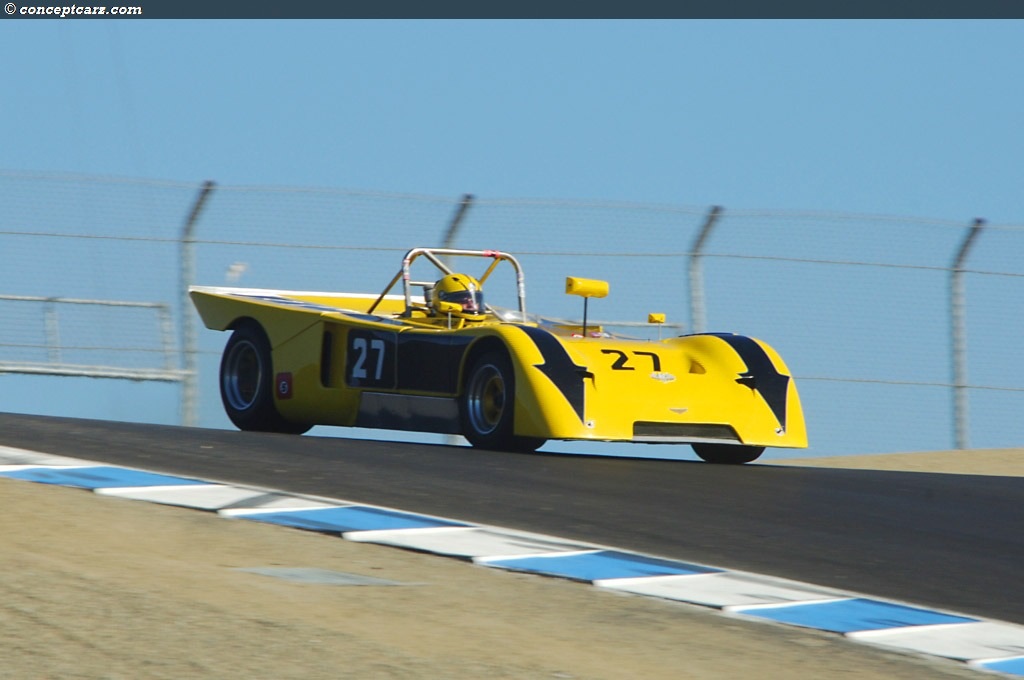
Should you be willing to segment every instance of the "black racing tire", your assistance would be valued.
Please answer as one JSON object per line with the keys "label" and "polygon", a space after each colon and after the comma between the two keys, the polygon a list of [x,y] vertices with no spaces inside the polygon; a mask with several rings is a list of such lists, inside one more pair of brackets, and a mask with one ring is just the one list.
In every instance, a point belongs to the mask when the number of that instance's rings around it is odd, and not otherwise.
{"label": "black racing tire", "polygon": [[724,444],[692,444],[692,448],[699,457],[706,462],[716,464],[726,464],[737,465],[755,461],[764,451],[766,447],[732,445]]}
{"label": "black racing tire", "polygon": [[234,425],[244,431],[274,432],[292,434],[301,434],[309,430],[311,425],[290,422],[279,414],[274,404],[272,363],[270,343],[262,327],[254,322],[244,322],[236,327],[225,346],[220,365],[220,392],[225,411]]}
{"label": "black racing tire", "polygon": [[479,355],[469,366],[462,395],[459,401],[459,409],[462,433],[473,447],[503,451],[532,452],[545,443],[544,439],[514,435],[515,380],[513,367],[506,351],[492,350]]}

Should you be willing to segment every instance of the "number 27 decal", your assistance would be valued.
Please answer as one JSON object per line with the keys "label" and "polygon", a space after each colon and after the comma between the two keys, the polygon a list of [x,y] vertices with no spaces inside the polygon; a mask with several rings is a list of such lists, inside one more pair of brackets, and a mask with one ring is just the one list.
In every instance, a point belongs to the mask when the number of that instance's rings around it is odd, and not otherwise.
{"label": "number 27 decal", "polygon": [[[386,346],[384,341],[376,338],[370,339],[363,337],[355,337],[352,343],[352,348],[355,353],[355,362],[352,369],[351,378],[363,380],[368,379],[368,369],[372,370],[373,376],[370,380],[378,381],[382,378]],[[370,357],[372,353],[376,359]],[[370,365],[366,366],[368,361]]]}
{"label": "number 27 decal", "polygon": [[635,366],[630,364],[630,353],[634,356],[644,356],[649,357],[652,364],[652,368],[654,372],[661,372],[661,364],[659,356],[655,352],[635,351],[628,353],[622,350],[612,349],[601,349],[602,354],[614,355],[617,357],[612,365],[612,370],[619,370],[630,371],[635,370]]}
{"label": "number 27 decal", "polygon": [[386,388],[394,386],[396,350],[395,340],[388,334],[354,330],[349,334],[346,364],[346,383],[351,387],[365,387]]}

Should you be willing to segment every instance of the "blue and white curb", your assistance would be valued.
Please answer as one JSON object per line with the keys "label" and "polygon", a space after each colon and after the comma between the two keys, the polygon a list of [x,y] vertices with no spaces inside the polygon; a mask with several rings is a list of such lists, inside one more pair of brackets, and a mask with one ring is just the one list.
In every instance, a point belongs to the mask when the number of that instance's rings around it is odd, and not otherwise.
{"label": "blue and white curb", "polygon": [[98,494],[216,512],[224,517],[249,520],[338,535],[348,540],[386,545],[468,560],[483,566],[570,579],[613,590],[714,608],[729,615],[840,634],[849,640],[913,654],[922,654],[963,662],[974,669],[1024,677],[1024,626],[874,598],[799,582],[636,553],[544,535],[487,526],[382,507],[156,473],[0,446],[0,477],[93,490]]}

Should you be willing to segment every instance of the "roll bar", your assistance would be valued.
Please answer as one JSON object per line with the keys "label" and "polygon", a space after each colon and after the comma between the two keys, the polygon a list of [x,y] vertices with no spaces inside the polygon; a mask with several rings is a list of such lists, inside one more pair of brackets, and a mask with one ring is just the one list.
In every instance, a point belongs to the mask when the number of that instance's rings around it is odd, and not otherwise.
{"label": "roll bar", "polygon": [[[522,267],[516,258],[510,254],[495,250],[469,250],[445,248],[431,248],[420,247],[409,250],[404,256],[401,268],[367,311],[372,314],[380,303],[398,282],[402,279],[406,310],[412,309],[412,299],[411,286],[430,284],[411,281],[411,264],[422,256],[435,265],[443,275],[455,273],[441,258],[455,256],[490,258],[492,262],[483,274],[478,279],[482,285],[501,261],[508,261],[516,271],[517,292],[519,311],[523,319],[526,319],[525,282]],[[489,311],[489,306],[485,305]]]}

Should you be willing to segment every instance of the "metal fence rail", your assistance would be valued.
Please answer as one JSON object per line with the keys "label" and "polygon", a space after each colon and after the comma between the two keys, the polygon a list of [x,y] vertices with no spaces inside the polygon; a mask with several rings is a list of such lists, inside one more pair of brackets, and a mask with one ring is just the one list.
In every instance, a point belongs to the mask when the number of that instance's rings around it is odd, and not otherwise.
{"label": "metal fence rail", "polygon": [[[180,413],[147,397],[129,400],[137,410],[109,417],[229,427],[217,403],[217,358],[225,338],[202,330],[183,293],[188,283],[372,292],[383,287],[402,253],[414,246],[499,249],[516,254],[525,267],[531,310],[561,319],[579,319],[578,302],[563,295],[565,275],[608,279],[612,295],[593,304],[590,315],[630,326],[629,332],[657,333],[643,322],[649,312],[665,313],[676,330],[735,331],[765,339],[779,350],[800,384],[815,453],[840,453],[1024,445],[1024,365],[1016,359],[1017,310],[1024,307],[1024,226],[975,221],[621,203],[401,195],[320,188],[256,187],[0,172],[0,254],[4,258],[0,277],[0,371],[17,364],[23,373],[47,366],[51,375],[80,375],[69,367],[120,368],[126,378],[180,382]],[[134,313],[163,317],[145,322],[109,314],[89,322],[60,318],[59,335],[46,330],[45,302],[62,297],[79,302],[125,300]],[[35,301],[35,312],[14,312],[15,298]],[[0,398],[0,409],[17,410],[17,391]],[[93,327],[105,329],[106,345],[88,337]],[[154,337],[137,338],[124,347],[124,339],[149,327]],[[488,288],[489,298],[507,286],[496,280]],[[97,362],[103,348],[117,352]]]}
{"label": "metal fence rail", "polygon": [[[178,367],[180,349],[174,338],[174,326],[169,304],[157,303],[13,295],[0,295],[0,310],[4,310],[5,322],[0,329],[0,373],[104,378],[153,381],[182,382],[187,374]],[[128,311],[115,317],[94,312],[111,310]],[[15,332],[39,338],[27,341],[12,337]],[[9,309],[13,306],[26,307],[21,314]],[[129,333],[121,332],[117,326],[123,324]],[[123,341],[116,342],[118,333]]]}

